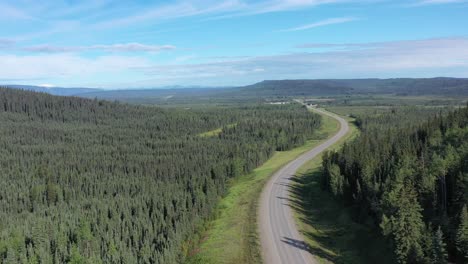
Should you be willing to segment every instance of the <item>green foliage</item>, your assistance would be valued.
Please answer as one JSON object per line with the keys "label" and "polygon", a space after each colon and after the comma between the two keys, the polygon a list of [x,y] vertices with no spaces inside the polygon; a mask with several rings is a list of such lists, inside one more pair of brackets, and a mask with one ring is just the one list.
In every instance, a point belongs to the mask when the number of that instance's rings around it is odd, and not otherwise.
{"label": "green foliage", "polygon": [[417,201],[416,193],[411,185],[403,185],[396,188],[395,197],[390,198],[391,202],[395,201],[392,207],[395,212],[389,219],[384,215],[381,226],[385,235],[391,235],[396,243],[395,253],[399,262],[400,263],[413,263],[422,257],[422,252],[421,239],[424,226],[421,213],[422,209]]}
{"label": "green foliage", "polygon": [[434,263],[438,263],[443,264],[447,263],[447,256],[448,258],[446,247],[446,243],[444,242],[444,238],[443,233],[440,227],[439,225],[439,227],[435,233],[433,239],[433,255],[432,262]]}
{"label": "green foliage", "polygon": [[[302,144],[312,136],[321,123],[321,118],[298,104],[281,106],[265,105],[240,106],[231,108],[179,109],[167,110],[155,107],[133,106],[124,104],[70,97],[59,97],[30,92],[0,88],[0,238],[0,264],[8,261],[38,263],[179,263],[185,259],[180,249],[183,242],[209,217],[231,178],[248,173],[266,161],[276,150],[289,149]],[[201,133],[213,130],[223,126],[221,133],[211,137],[199,137]]]}
{"label": "green foliage", "polygon": [[463,208],[460,213],[459,224],[456,234],[456,246],[458,255],[461,260],[468,261],[468,213],[466,205],[464,205]]}
{"label": "green foliage", "polygon": [[81,256],[77,246],[76,245],[72,245],[71,250],[70,256],[70,260],[67,262],[70,264],[84,264],[86,263],[84,258]]}
{"label": "green foliage", "polygon": [[[412,107],[377,113],[361,113],[356,122],[362,132],[360,136],[337,152],[326,155],[323,162],[325,182],[332,183],[324,186],[333,194],[337,195],[337,175],[342,175],[344,184],[341,197],[345,204],[351,206],[358,221],[379,224],[384,235],[388,237],[393,245],[396,257],[400,263],[443,263],[447,261],[461,263],[466,262],[465,231],[463,208],[468,201],[467,191],[468,185],[468,108],[462,108],[445,114],[437,113],[434,109],[416,108]],[[432,229],[433,224],[440,229]]]}
{"label": "green foliage", "polygon": [[237,178],[230,182],[227,195],[221,199],[217,206],[214,219],[207,223],[207,230],[202,230],[199,238],[192,240],[190,244],[184,247],[184,251],[193,256],[188,259],[187,263],[193,264],[198,263],[202,264],[209,263],[241,263],[246,264],[261,263],[261,257],[257,226],[257,202],[260,194],[265,183],[273,173],[301,154],[320,144],[323,140],[328,138],[339,130],[338,122],[330,117],[323,115],[320,129],[315,132],[312,140],[307,141],[305,145],[286,151],[277,152],[267,161],[256,169],[251,173]]}
{"label": "green foliage", "polygon": [[343,185],[344,185],[343,181],[343,177],[340,172],[340,168],[336,165],[332,164],[328,170],[329,176],[329,187],[331,191],[335,196],[342,195],[343,193]]}

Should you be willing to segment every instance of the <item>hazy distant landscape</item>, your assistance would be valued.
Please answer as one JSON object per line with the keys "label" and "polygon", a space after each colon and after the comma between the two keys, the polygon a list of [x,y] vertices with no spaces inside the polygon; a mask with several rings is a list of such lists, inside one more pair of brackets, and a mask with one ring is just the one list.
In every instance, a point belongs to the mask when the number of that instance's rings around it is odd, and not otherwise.
{"label": "hazy distant landscape", "polygon": [[49,93],[55,95],[65,95],[112,100],[134,103],[155,104],[165,105],[177,103],[230,102],[254,100],[276,100],[284,98],[303,97],[338,97],[375,96],[384,95],[404,99],[411,96],[416,97],[433,96],[437,97],[456,98],[463,102],[463,98],[468,97],[468,79],[456,78],[442,78],[416,79],[403,78],[395,79],[352,79],[330,80],[276,80],[264,81],[247,86],[218,88],[212,87],[203,88],[199,87],[171,88],[106,90],[91,88],[68,88],[15,85],[9,85],[7,87]]}

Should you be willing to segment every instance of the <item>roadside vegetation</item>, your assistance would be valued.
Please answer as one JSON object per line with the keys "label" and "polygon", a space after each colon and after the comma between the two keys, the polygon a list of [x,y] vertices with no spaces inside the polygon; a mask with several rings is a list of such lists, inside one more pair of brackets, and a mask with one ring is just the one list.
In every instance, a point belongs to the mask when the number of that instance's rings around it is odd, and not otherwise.
{"label": "roadside vegetation", "polygon": [[[304,191],[311,195],[309,201],[312,205],[317,192],[327,196],[338,206],[331,212],[337,215],[336,208],[342,207],[354,222],[361,223],[368,229],[376,231],[377,236],[369,241],[372,246],[382,245],[391,248],[391,257],[397,263],[468,263],[468,215],[467,211],[468,165],[468,111],[467,107],[454,110],[431,108],[399,107],[383,113],[363,112],[359,114],[355,122],[361,130],[360,136],[339,150],[324,154],[322,169],[319,164],[315,165],[317,171],[316,184],[310,184]],[[367,236],[360,236],[356,241],[347,245],[365,245],[359,242]],[[354,258],[350,258],[345,252],[342,256],[346,263],[351,263]],[[308,211],[313,219],[317,219],[326,209],[315,214]],[[358,236],[359,230],[348,233],[353,236]],[[366,252],[385,252],[367,248]],[[341,238],[339,234],[333,236],[333,240]],[[324,257],[333,260],[333,254]],[[379,259],[369,255],[374,262]],[[351,225],[347,230],[354,230]]]}
{"label": "roadside vegetation", "polygon": [[208,223],[206,231],[201,234],[201,246],[192,250],[193,255],[189,259],[188,263],[233,263],[261,263],[261,255],[259,249],[259,239],[257,236],[257,203],[263,187],[272,174],[290,161],[319,144],[339,130],[339,123],[329,116],[322,115],[322,125],[315,133],[312,140],[307,141],[305,145],[288,151],[280,151],[275,153],[269,160],[249,174],[234,179],[230,182],[227,195],[220,201],[215,212],[214,220]]}
{"label": "roadside vegetation", "polygon": [[[334,199],[335,198],[322,188],[322,171],[321,167],[323,153],[314,158],[304,165],[298,170],[294,185],[292,188],[292,197],[291,202],[298,227],[303,237],[315,259],[320,263],[340,263],[353,264],[392,263],[391,252],[379,236],[377,231],[353,220],[351,212]],[[342,147],[345,142],[348,142],[359,135],[359,131],[353,123],[354,119],[346,118],[350,123],[350,130],[347,135],[328,150],[336,150]]]}

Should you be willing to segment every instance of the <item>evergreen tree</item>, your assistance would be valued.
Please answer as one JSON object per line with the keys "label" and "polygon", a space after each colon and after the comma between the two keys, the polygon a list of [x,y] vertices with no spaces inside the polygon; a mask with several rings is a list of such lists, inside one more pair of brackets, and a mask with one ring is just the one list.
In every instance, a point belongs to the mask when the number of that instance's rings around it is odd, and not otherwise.
{"label": "evergreen tree", "polygon": [[443,264],[447,263],[447,257],[448,257],[446,249],[446,244],[444,241],[443,233],[440,227],[440,225],[433,237],[433,241],[432,246],[433,244],[433,252],[432,250],[433,255],[432,262],[435,263]]}
{"label": "evergreen tree", "polygon": [[459,219],[459,225],[457,230],[456,239],[456,246],[459,256],[460,260],[467,261],[468,261],[468,214],[467,207],[468,206],[464,205],[462,210],[461,211]]}
{"label": "evergreen tree", "polygon": [[181,263],[185,257],[180,253],[181,246],[211,214],[220,196],[224,195],[230,178],[249,173],[273,155],[276,150],[286,150],[304,144],[305,140],[313,138],[322,118],[298,104],[284,105],[245,105],[196,109],[166,109],[71,97],[61,97],[38,93],[0,88],[0,213],[0,263],[18,261],[25,263]]}
{"label": "evergreen tree", "polygon": [[[357,116],[356,122],[361,130],[361,134],[353,141],[344,145],[342,149],[323,156],[324,181],[330,192],[336,195],[343,181],[341,198],[345,205],[351,205],[359,221],[370,223],[380,222],[383,234],[390,237],[399,263],[418,263],[443,262],[447,260],[455,260],[461,263],[466,262],[466,215],[464,207],[468,202],[468,113],[468,108],[462,108],[442,114],[436,110],[408,107],[382,113],[363,113]],[[440,230],[431,230],[432,223],[440,226]],[[339,181],[338,174],[344,179]],[[448,235],[442,238],[442,232]]]}
{"label": "evergreen tree", "polygon": [[71,249],[70,250],[70,258],[68,262],[70,264],[84,264],[86,263],[84,259],[80,254],[78,247],[76,245],[72,245]]}
{"label": "evergreen tree", "polygon": [[422,220],[421,209],[417,200],[416,194],[410,186],[405,186],[400,193],[400,197],[395,216],[392,216],[392,234],[394,237],[396,244],[396,253],[399,263],[413,263],[422,257],[422,252],[421,241],[424,224]]}

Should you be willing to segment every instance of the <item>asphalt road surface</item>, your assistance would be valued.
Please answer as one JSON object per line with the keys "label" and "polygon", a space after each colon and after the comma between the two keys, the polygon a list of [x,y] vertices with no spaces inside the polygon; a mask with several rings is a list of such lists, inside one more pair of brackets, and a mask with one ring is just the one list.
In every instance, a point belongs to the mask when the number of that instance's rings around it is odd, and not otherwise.
{"label": "asphalt road surface", "polygon": [[259,226],[262,255],[265,264],[291,264],[316,263],[313,256],[298,230],[293,217],[293,212],[289,205],[289,187],[291,183],[291,179],[299,168],[307,162],[335,143],[347,133],[349,129],[348,123],[343,119],[335,115],[322,110],[314,109],[314,111],[330,116],[338,120],[340,124],[340,128],[339,132],[318,146],[300,156],[286,165],[273,175],[264,188],[261,195],[260,201],[258,222]]}

